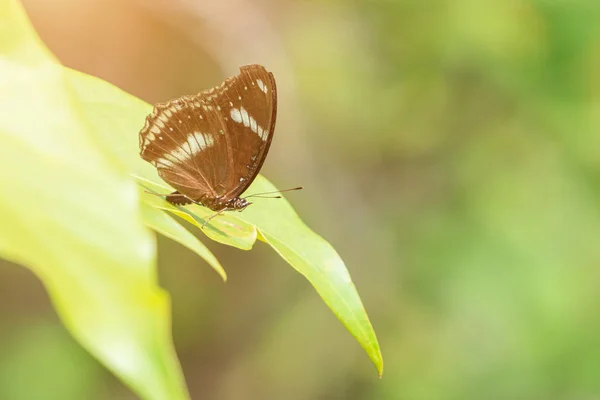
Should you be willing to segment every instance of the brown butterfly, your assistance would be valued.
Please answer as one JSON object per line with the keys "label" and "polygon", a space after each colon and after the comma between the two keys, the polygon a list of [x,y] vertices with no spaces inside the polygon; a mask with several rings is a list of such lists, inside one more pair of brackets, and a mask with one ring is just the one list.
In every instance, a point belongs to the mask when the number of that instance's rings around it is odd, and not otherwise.
{"label": "brown butterfly", "polygon": [[140,156],[157,168],[159,176],[177,190],[165,197],[172,204],[183,205],[193,203],[205,206],[217,212],[213,217],[227,210],[243,210],[251,203],[240,196],[250,185],[256,177],[266,157],[274,134],[277,106],[277,94],[274,76],[261,65],[248,65],[240,68],[240,74],[227,79],[220,85],[195,95],[181,97],[165,103],[156,104],[140,133]]}

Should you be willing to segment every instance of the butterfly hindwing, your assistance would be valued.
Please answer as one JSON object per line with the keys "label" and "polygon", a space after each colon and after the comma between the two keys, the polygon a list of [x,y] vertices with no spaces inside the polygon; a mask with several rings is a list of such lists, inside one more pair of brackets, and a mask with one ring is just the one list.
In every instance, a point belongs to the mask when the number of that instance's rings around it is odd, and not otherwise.
{"label": "butterfly hindwing", "polygon": [[227,161],[219,149],[224,145],[223,133],[218,133],[224,129],[219,127],[219,118],[212,113],[207,112],[208,108],[197,99],[189,98],[181,98],[170,102],[156,105],[153,111],[148,117],[140,136],[141,156],[156,167],[160,176],[168,183],[182,193],[192,199],[198,199],[205,195],[216,195],[214,189],[218,175],[223,173]]}

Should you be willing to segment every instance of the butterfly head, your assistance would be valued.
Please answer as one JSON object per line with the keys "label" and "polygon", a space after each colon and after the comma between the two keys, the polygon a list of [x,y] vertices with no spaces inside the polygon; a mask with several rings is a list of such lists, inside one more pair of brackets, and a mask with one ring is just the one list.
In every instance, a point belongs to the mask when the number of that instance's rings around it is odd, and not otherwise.
{"label": "butterfly head", "polygon": [[233,198],[229,203],[227,207],[238,211],[242,211],[248,206],[252,203],[243,198]]}

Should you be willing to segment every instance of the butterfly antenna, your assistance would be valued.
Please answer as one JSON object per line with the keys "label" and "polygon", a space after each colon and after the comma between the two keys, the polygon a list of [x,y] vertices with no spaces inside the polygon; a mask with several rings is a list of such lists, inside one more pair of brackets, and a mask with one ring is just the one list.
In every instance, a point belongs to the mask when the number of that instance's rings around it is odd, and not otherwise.
{"label": "butterfly antenna", "polygon": [[146,193],[154,195],[158,197],[165,197],[168,195],[164,194],[156,193],[148,190],[144,190],[145,193],[146,191]]}
{"label": "butterfly antenna", "polygon": [[283,196],[263,196],[266,195],[273,194],[299,190],[303,189],[303,186],[293,188],[277,191],[258,193],[257,193],[244,197],[247,198],[253,197],[266,198],[280,198]]}

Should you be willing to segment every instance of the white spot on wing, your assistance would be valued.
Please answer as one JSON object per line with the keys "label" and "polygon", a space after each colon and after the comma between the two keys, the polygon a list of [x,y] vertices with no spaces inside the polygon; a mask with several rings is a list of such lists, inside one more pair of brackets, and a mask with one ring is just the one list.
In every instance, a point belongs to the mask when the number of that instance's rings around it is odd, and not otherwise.
{"label": "white spot on wing", "polygon": [[243,121],[244,126],[249,127],[250,125],[250,121],[248,112],[242,107],[241,106],[240,110]]}
{"label": "white spot on wing", "polygon": [[174,149],[171,153],[167,153],[163,155],[163,157],[175,163],[180,163],[188,159],[189,157],[189,153],[181,147]]}
{"label": "white spot on wing", "polygon": [[162,165],[160,166],[173,167],[174,165],[175,164],[171,161],[167,159],[163,158],[158,158],[156,161],[156,163]]}
{"label": "white spot on wing", "polygon": [[181,143],[181,145],[170,153],[165,153],[162,157],[174,163],[183,162],[190,159],[194,156],[208,147],[213,145],[214,141],[213,137],[204,135],[200,132],[195,132],[187,136],[186,142]]}
{"label": "white spot on wing", "polygon": [[242,116],[240,110],[236,108],[232,108],[230,112],[230,115],[233,121],[240,123],[242,122]]}
{"label": "white spot on wing", "polygon": [[212,136],[204,135],[200,132],[195,132],[189,135],[187,139],[187,143],[190,149],[190,154],[194,155],[211,146],[214,144],[214,139]]}
{"label": "white spot on wing", "polygon": [[231,118],[234,121],[242,124],[246,127],[250,127],[251,130],[259,136],[262,140],[266,140],[266,132],[248,112],[242,106],[240,109],[232,108],[230,112]]}
{"label": "white spot on wing", "polygon": [[267,88],[263,81],[261,79],[257,79],[257,83],[260,89],[265,93],[267,93]]}
{"label": "white spot on wing", "polygon": [[185,142],[181,144],[181,148],[186,152],[186,154],[185,158],[188,158],[188,156],[193,154],[192,146],[191,145],[188,136],[188,140]]}

